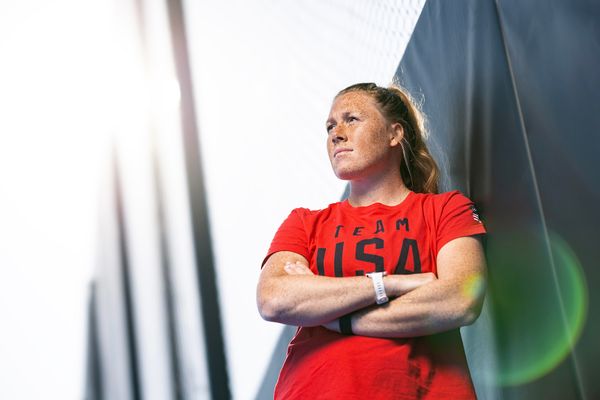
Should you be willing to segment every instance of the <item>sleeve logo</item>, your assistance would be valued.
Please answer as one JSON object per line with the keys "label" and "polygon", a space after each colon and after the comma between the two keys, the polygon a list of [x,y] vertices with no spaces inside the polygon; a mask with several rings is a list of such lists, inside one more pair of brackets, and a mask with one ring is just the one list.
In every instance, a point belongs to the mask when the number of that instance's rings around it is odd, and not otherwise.
{"label": "sleeve logo", "polygon": [[475,206],[471,206],[472,214],[474,220],[479,223],[483,223],[482,222],[480,219],[479,215]]}

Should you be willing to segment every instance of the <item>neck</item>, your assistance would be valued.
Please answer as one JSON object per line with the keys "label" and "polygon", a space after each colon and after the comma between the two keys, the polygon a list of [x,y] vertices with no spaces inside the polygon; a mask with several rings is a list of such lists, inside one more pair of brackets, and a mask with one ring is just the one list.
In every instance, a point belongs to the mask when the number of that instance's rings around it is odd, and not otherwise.
{"label": "neck", "polygon": [[371,177],[367,180],[352,180],[350,184],[350,192],[348,200],[351,205],[357,207],[370,205],[375,203],[379,203],[390,206],[400,204],[408,195],[410,191],[403,182],[399,171],[392,170],[388,173],[375,178]]}

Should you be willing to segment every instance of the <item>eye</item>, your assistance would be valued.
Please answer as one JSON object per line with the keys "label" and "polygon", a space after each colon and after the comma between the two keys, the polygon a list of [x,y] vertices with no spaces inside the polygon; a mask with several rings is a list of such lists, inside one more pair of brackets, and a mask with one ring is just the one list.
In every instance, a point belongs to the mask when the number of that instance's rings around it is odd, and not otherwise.
{"label": "eye", "polygon": [[354,122],[360,120],[355,116],[351,115],[346,118],[346,120],[349,122]]}
{"label": "eye", "polygon": [[335,126],[335,124],[330,124],[326,126],[327,133],[329,133]]}

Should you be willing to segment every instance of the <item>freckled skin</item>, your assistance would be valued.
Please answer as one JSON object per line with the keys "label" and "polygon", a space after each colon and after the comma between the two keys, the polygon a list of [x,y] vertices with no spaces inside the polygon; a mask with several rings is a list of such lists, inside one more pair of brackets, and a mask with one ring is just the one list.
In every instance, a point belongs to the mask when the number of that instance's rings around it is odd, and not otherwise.
{"label": "freckled skin", "polygon": [[[345,180],[360,180],[381,174],[398,167],[401,155],[399,143],[402,137],[402,131],[398,124],[390,124],[379,110],[377,105],[370,95],[360,92],[349,92],[335,98],[326,124],[328,132],[327,147],[329,158],[334,172],[338,178]],[[334,155],[338,149],[345,149],[352,150]]]}

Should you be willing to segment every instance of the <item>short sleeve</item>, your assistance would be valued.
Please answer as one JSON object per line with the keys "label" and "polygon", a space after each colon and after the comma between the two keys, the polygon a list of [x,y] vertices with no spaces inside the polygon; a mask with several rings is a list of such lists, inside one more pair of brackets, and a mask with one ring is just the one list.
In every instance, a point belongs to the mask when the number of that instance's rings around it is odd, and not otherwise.
{"label": "short sleeve", "polygon": [[302,216],[308,210],[300,208],[296,208],[291,212],[278,229],[272,241],[267,254],[263,260],[261,265],[261,269],[267,260],[273,253],[281,251],[289,251],[297,253],[309,260],[309,252],[308,237],[305,228]]}
{"label": "short sleeve", "polygon": [[454,191],[446,194],[441,210],[441,213],[437,227],[437,250],[441,249],[445,244],[454,239],[461,237],[481,234],[485,234],[486,230],[478,214],[473,202],[458,191]]}

